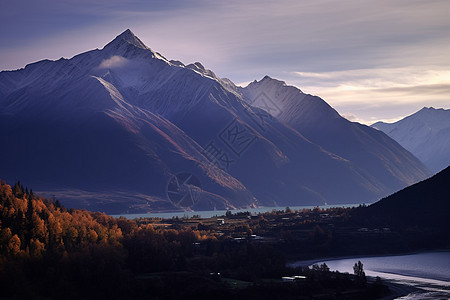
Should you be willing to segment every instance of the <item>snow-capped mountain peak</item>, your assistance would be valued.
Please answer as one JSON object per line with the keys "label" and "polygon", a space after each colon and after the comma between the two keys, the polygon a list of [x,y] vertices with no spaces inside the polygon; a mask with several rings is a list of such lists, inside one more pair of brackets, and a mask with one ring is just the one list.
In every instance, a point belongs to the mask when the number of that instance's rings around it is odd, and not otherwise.
{"label": "snow-capped mountain peak", "polygon": [[[247,88],[250,87],[250,88],[255,85],[262,86],[266,89],[270,89],[279,88],[284,86],[288,86],[286,83],[286,82],[269,77],[271,76],[266,75],[259,81],[255,80],[248,85]],[[301,90],[297,88],[298,92],[299,91]]]}
{"label": "snow-capped mountain peak", "polygon": [[424,107],[419,111],[400,120],[394,123],[390,123],[378,122],[371,125],[372,127],[382,131],[395,140],[405,148],[413,153],[427,165],[432,171],[437,172],[447,167],[450,163],[450,110],[441,108],[437,109],[430,107]]}
{"label": "snow-capped mountain peak", "polygon": [[[136,55],[142,55],[142,53],[148,54],[150,51],[151,56],[158,59],[168,62],[166,58],[157,52],[154,51],[148,47],[129,29],[127,29],[104,47],[103,49],[111,53],[111,55],[118,55],[126,57],[136,57]],[[146,50],[143,53],[142,50]]]}
{"label": "snow-capped mountain peak", "polygon": [[219,79],[215,74],[215,73],[210,70],[205,68],[200,62],[195,62],[184,67],[195,71],[198,73],[206,76],[216,80],[220,80]]}
{"label": "snow-capped mountain peak", "polygon": [[[0,144],[11,145],[0,149],[0,163],[3,176],[41,183],[41,189],[65,186],[71,188],[91,190],[112,195],[109,209],[160,210],[180,208],[168,194],[172,176],[190,173],[201,181],[202,197],[191,209],[220,209],[261,205],[303,205],[349,201],[372,201],[408,184],[423,179],[428,174],[425,167],[396,143],[374,131],[360,133],[370,139],[359,139],[352,135],[357,125],[338,126],[346,121],[322,99],[304,93],[297,88],[267,76],[245,88],[238,88],[229,79],[221,79],[198,62],[186,65],[178,61],[169,61],[148,47],[130,31],[126,30],[103,48],[82,53],[70,59],[37,62],[19,71],[0,72],[0,129]],[[118,196],[117,192],[143,194],[147,200],[138,203]],[[107,205],[94,199],[103,210]],[[379,141],[375,148],[372,139]]]}
{"label": "snow-capped mountain peak", "polygon": [[432,107],[423,107],[422,109],[413,114],[408,116],[403,119],[398,121],[391,124],[390,123],[378,122],[371,125],[371,126],[380,130],[385,131],[386,127],[389,126],[400,125],[404,127],[408,127],[415,128],[423,127],[422,129],[426,131],[422,134],[428,134],[428,131],[432,128],[435,130],[439,130],[444,128],[448,128],[450,125],[449,111],[442,108],[436,109]]}
{"label": "snow-capped mountain peak", "polygon": [[124,43],[127,43],[135,46],[136,47],[144,49],[150,49],[129,29],[127,29],[119,35],[112,41],[105,46],[105,48],[108,47],[112,45],[120,45]]}
{"label": "snow-capped mountain peak", "polygon": [[441,108],[436,109],[432,107],[425,107],[418,111],[415,118],[420,119],[425,123],[429,125],[433,125],[441,129],[449,126],[450,122],[450,118],[447,116],[449,115],[448,110]]}
{"label": "snow-capped mountain peak", "polygon": [[285,122],[291,124],[302,122],[310,123],[311,119],[324,118],[339,118],[339,114],[320,98],[303,93],[298,87],[287,85],[284,81],[276,80],[267,75],[259,81],[254,81],[244,88],[239,88],[239,91],[247,102],[252,105],[267,111],[272,115]]}

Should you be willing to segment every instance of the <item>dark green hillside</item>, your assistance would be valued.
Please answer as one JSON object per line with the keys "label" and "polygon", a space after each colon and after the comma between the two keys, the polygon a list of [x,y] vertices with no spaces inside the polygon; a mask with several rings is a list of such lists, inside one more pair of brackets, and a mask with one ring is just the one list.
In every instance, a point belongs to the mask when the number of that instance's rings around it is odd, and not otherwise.
{"label": "dark green hillside", "polygon": [[426,228],[430,227],[442,229],[448,233],[450,226],[450,167],[447,168],[430,178],[406,188],[379,201],[368,207],[364,213],[390,224],[405,226],[416,226]]}

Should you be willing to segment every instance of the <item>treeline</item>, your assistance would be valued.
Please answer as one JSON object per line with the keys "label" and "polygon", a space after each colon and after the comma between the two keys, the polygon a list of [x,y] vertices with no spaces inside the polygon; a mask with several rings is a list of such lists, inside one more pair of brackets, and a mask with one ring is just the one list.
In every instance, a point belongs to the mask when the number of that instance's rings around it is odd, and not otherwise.
{"label": "treeline", "polygon": [[[203,278],[195,285],[199,288],[212,285],[211,290],[224,289],[225,285],[208,279],[211,273],[216,274],[220,272],[225,276],[246,280],[275,276],[280,278],[286,270],[284,258],[269,245],[244,243],[239,245],[231,241],[219,241],[209,230],[199,230],[184,226],[177,229],[155,228],[151,225],[123,218],[114,218],[101,213],[65,208],[56,201],[37,196],[19,183],[11,187],[2,181],[0,185],[0,297],[37,298],[126,298],[133,297],[154,298],[163,297],[189,288],[193,285],[185,283],[188,278],[199,276]],[[177,276],[178,272],[188,272],[189,275]],[[178,289],[172,289],[175,279]],[[208,275],[206,280],[204,274]]]}
{"label": "treeline", "polygon": [[103,247],[120,248],[120,240],[124,237],[117,221],[112,218],[102,214],[78,210],[68,210],[62,207],[59,203],[33,195],[33,192],[23,188],[19,182],[12,188],[3,182],[0,186],[0,241],[1,245],[0,252],[1,258],[19,259],[53,257],[64,257],[69,253],[87,251],[91,248],[99,246]]}
{"label": "treeline", "polygon": [[18,182],[13,188],[1,181],[0,191],[0,297],[18,296],[24,298],[34,298],[38,295],[55,298],[60,297],[79,298],[81,293],[89,293],[89,298],[113,296],[117,298],[117,292],[121,290],[128,291],[133,272],[149,272],[173,270],[183,265],[185,259],[192,254],[192,242],[207,238],[199,232],[195,232],[189,229],[175,230],[156,230],[149,225],[138,226],[136,222],[123,219],[116,219],[101,213],[96,213],[80,210],[67,210],[55,201],[36,196]]}
{"label": "treeline", "polygon": [[[189,299],[214,299],[244,298],[272,299],[277,296],[287,299],[309,299],[317,296],[335,299],[373,299],[388,292],[381,283],[369,284],[352,275],[329,272],[326,266],[293,269],[286,266],[285,258],[273,243],[252,241],[252,231],[248,224],[231,226],[229,234],[246,234],[247,238],[237,240],[220,232],[226,229],[218,225],[221,229],[174,219],[169,228],[151,225],[149,220],[130,220],[110,217],[105,214],[66,208],[62,207],[58,201],[37,196],[18,182],[12,188],[1,180],[0,185],[0,299],[178,299],[182,297]],[[289,283],[281,282],[281,276],[305,275],[308,279]],[[261,228],[268,224],[263,217],[256,221]],[[254,231],[263,230],[252,224]]]}

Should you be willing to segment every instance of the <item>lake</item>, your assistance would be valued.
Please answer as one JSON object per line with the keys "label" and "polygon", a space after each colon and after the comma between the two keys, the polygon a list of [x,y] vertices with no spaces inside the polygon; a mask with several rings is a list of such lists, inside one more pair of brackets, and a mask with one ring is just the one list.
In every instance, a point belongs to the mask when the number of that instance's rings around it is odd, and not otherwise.
{"label": "lake", "polygon": [[[340,259],[326,260],[315,262],[318,264],[326,263],[331,270],[335,271],[353,273],[353,265],[359,260],[363,263],[363,267],[366,275],[374,277],[378,276],[391,281],[403,284],[410,285],[423,289],[423,291],[415,292],[403,297],[397,299],[450,299],[450,251],[444,252],[431,252],[407,255],[368,257],[360,257]],[[304,261],[290,264],[294,266],[303,265]]]}
{"label": "lake", "polygon": [[[228,210],[214,210],[212,211],[185,211],[156,213],[134,214],[127,214],[111,215],[114,217],[118,217],[122,216],[128,219],[143,218],[157,218],[170,219],[174,217],[185,218],[190,218],[194,216],[199,216],[202,218],[209,218],[217,216],[224,216]],[[285,207],[261,207],[257,208],[247,208],[245,209],[229,210],[234,214],[241,212],[248,212],[254,215],[261,213],[270,212],[274,210],[278,211],[287,209]],[[337,205],[311,206],[290,206],[290,209],[295,210],[308,209],[312,209],[316,207],[323,209],[337,207],[342,207],[346,208],[359,206],[359,204],[341,204]]]}

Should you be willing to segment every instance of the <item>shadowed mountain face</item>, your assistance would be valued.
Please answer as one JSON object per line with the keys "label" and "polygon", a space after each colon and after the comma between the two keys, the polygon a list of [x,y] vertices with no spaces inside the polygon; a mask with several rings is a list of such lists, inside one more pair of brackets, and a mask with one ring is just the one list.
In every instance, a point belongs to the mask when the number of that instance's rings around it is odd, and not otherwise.
{"label": "shadowed mountain face", "polygon": [[450,165],[450,110],[429,108],[425,107],[419,111],[394,123],[378,122],[370,126],[382,131],[395,140],[401,145],[420,159],[428,168],[434,172],[442,170]]}
{"label": "shadowed mountain face", "polygon": [[[382,133],[344,120],[321,99],[302,94],[297,88],[285,87],[304,98],[291,99],[294,104],[281,110],[281,114],[269,113],[256,103],[249,103],[250,84],[243,93],[229,80],[221,79],[198,63],[185,66],[182,62],[168,60],[145,46],[131,31],[127,30],[103,48],[58,61],[41,61],[16,71],[0,72],[0,142],[0,176],[11,182],[19,179],[23,182],[60,199],[68,206],[118,213],[190,209],[197,210],[248,207],[258,205],[317,205],[325,203],[354,203],[371,202],[395,190],[428,176],[428,170],[410,154]],[[353,139],[358,142],[349,156],[345,149]],[[326,132],[331,130],[332,142],[327,141]],[[320,128],[314,134],[307,128]],[[264,90],[269,96],[278,101],[276,97]]]}
{"label": "shadowed mountain face", "polygon": [[378,188],[383,191],[395,191],[429,176],[430,172],[415,157],[396,142],[380,132],[369,127],[355,122],[351,122],[341,116],[321,98],[302,93],[298,88],[287,86],[284,82],[276,80],[267,76],[258,82],[254,81],[244,88],[239,89],[247,102],[265,109],[282,121],[304,135],[308,140],[321,146],[326,150],[339,156],[351,162],[367,178]]}
{"label": "shadowed mountain face", "polygon": [[418,226],[418,228],[439,227],[439,230],[449,232],[450,224],[450,167],[447,168],[428,179],[408,187],[385,198],[371,205],[367,209],[366,214],[379,219],[387,223],[405,226]]}

